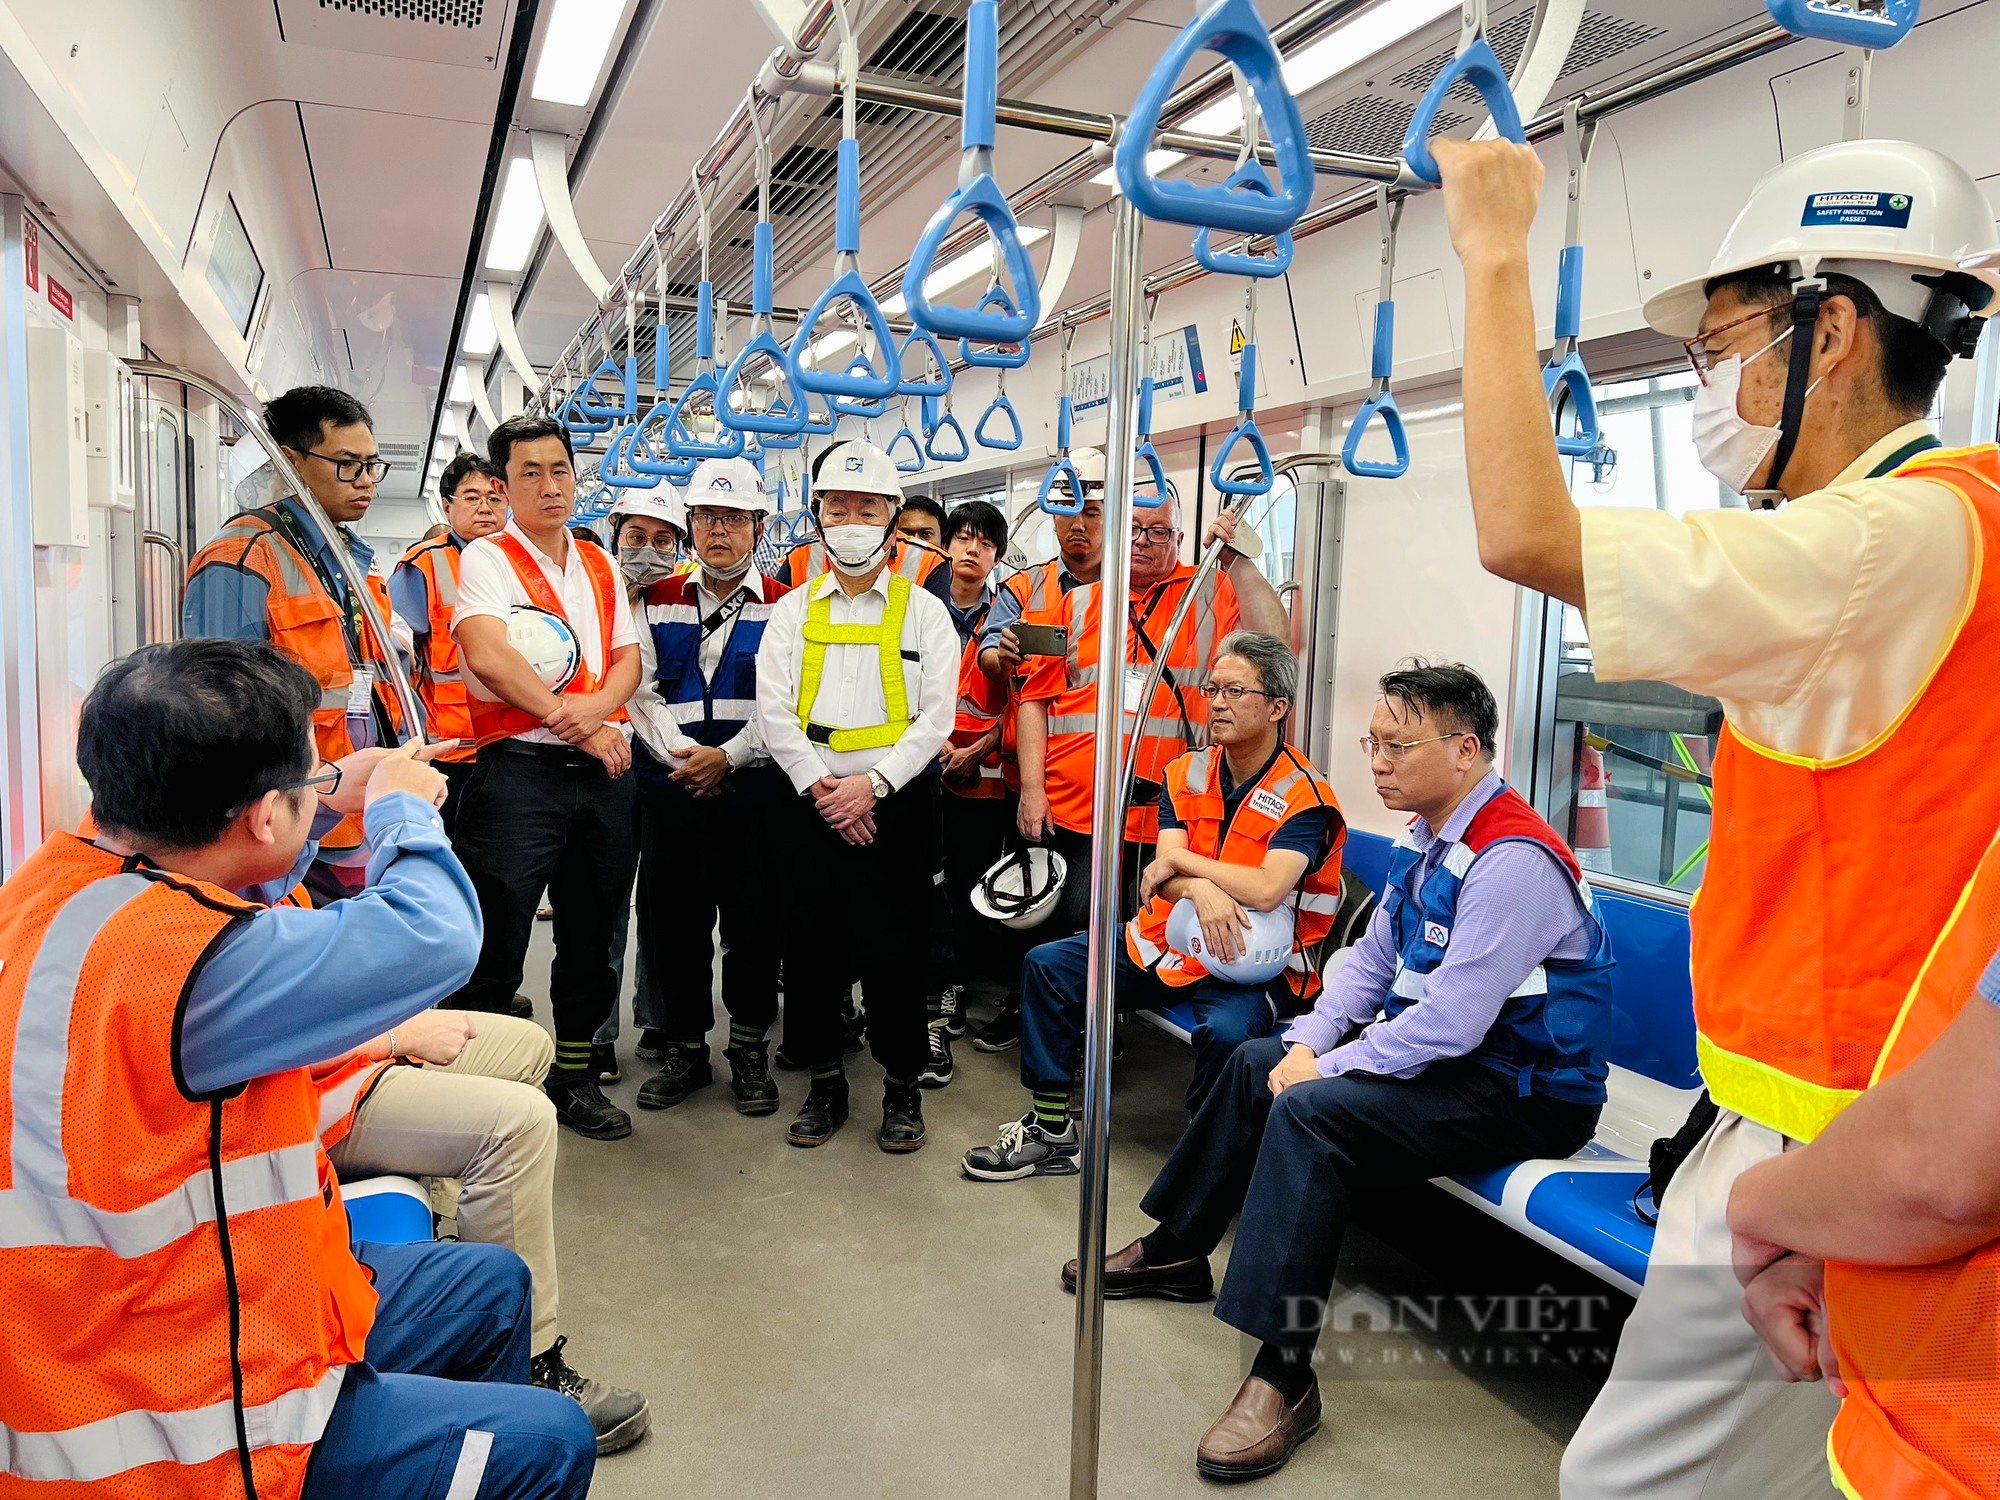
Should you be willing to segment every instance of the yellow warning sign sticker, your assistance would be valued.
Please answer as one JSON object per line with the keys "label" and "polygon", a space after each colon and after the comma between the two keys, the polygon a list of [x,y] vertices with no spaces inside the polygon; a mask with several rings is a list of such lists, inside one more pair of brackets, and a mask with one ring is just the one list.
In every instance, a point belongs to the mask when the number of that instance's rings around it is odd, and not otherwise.
{"label": "yellow warning sign sticker", "polygon": [[1240,355],[1244,349],[1246,342],[1245,334],[1240,322],[1233,320],[1228,353],[1232,356]]}

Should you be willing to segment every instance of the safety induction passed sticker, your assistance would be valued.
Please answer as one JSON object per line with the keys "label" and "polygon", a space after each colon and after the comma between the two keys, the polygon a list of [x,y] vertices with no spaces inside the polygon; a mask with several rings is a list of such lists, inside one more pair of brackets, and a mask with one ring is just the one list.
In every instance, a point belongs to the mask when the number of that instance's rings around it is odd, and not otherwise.
{"label": "safety induction passed sticker", "polygon": [[1907,228],[1913,200],[1909,194],[1884,191],[1842,191],[1815,193],[1807,197],[1801,227],[1834,226],[1852,226],[1886,228]]}
{"label": "safety induction passed sticker", "polygon": [[1144,686],[1150,670],[1145,667],[1127,665],[1124,676],[1123,709],[1126,714],[1138,714],[1142,712],[1144,701]]}
{"label": "safety induction passed sticker", "polygon": [[346,711],[349,716],[366,716],[373,712],[373,700],[372,693],[374,681],[373,668],[367,665],[356,666],[347,699]]}

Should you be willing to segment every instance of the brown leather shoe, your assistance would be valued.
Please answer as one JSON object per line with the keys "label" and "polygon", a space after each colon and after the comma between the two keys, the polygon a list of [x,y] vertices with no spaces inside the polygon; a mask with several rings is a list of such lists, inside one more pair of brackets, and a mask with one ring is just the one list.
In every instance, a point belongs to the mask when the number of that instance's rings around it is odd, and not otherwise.
{"label": "brown leather shoe", "polygon": [[1229,1407],[1205,1433],[1197,1449],[1197,1469],[1203,1477],[1224,1482],[1247,1480],[1268,1475],[1285,1466],[1295,1449],[1320,1429],[1321,1403],[1317,1379],[1295,1406],[1286,1407],[1282,1394],[1271,1384],[1254,1376],[1246,1378]]}
{"label": "brown leather shoe", "polygon": [[[1186,1259],[1155,1267],[1143,1261],[1143,1242],[1137,1240],[1106,1257],[1104,1296],[1107,1300],[1147,1297],[1178,1302],[1206,1302],[1214,1296],[1211,1268],[1206,1258]],[[1062,1282],[1064,1289],[1074,1295],[1077,1287],[1078,1263],[1074,1258],[1063,1265]]]}

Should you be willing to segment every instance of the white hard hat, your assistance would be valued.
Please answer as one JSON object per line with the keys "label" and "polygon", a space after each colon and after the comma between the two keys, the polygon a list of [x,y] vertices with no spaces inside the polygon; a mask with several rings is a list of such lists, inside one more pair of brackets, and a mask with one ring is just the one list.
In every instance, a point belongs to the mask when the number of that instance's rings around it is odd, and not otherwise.
{"label": "white hard hat", "polygon": [[1103,450],[1095,448],[1084,448],[1072,451],[1070,458],[1082,482],[1087,486],[1103,486],[1106,482],[1106,459]]}
{"label": "white hard hat", "polygon": [[1033,929],[1047,920],[1059,900],[1068,871],[1062,855],[1035,844],[1005,855],[983,875],[970,892],[970,903],[979,914],[1019,930]]}
{"label": "white hard hat", "polygon": [[888,453],[871,442],[856,440],[839,443],[829,450],[816,468],[813,489],[815,496],[828,492],[841,491],[881,495],[901,502],[903,495],[901,477]]}
{"label": "white hard hat", "polygon": [[1295,913],[1288,903],[1268,912],[1246,908],[1250,926],[1241,934],[1245,951],[1236,960],[1225,960],[1209,949],[1192,898],[1181,898],[1172,907],[1166,925],[1167,944],[1174,951],[1198,961],[1207,972],[1235,983],[1260,984],[1277,977],[1285,968],[1294,947]]}
{"label": "white hard hat", "polygon": [[1779,164],[1760,179],[1705,273],[1655,294],[1643,307],[1650,326],[1681,339],[1696,335],[1706,307],[1705,287],[1711,280],[1778,264],[1802,280],[1830,272],[1867,284],[1890,313],[1917,323],[1958,352],[1954,339],[1965,316],[1956,306],[1939,307],[1936,327],[1926,321],[1941,293],[1929,278],[1949,274],[1957,285],[1945,289],[1942,301],[1958,300],[1979,317],[1993,311],[1993,294],[2000,291],[2000,234],[1996,234],[1993,209],[1979,185],[1961,165],[1931,148],[1892,140],[1858,140],[1821,147]]}
{"label": "white hard hat", "polygon": [[682,501],[684,506],[705,505],[735,508],[768,515],[772,508],[762,477],[753,461],[740,457],[704,459],[694,470]]}
{"label": "white hard hat", "polygon": [[508,615],[506,623],[507,641],[528,663],[544,686],[559,693],[575,678],[582,664],[581,647],[571,626],[560,616],[535,606],[516,606]]}
{"label": "white hard hat", "polygon": [[685,499],[681,492],[663,480],[656,489],[623,489],[608,513],[614,524],[619,516],[638,516],[664,521],[685,535],[688,530]]}

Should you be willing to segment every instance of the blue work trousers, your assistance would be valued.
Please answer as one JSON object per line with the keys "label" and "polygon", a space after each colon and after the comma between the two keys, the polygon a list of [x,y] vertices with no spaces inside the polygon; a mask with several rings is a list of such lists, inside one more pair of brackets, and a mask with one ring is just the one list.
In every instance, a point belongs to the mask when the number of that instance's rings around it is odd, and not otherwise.
{"label": "blue work trousers", "polygon": [[371,1272],[380,1301],[363,1362],[347,1367],[331,1416],[310,1460],[302,1500],[344,1500],[363,1495],[395,1495],[401,1500],[446,1500],[446,1496],[499,1500],[580,1500],[588,1491],[595,1460],[595,1435],[580,1405],[565,1395],[530,1385],[531,1283],[526,1265],[514,1252],[499,1246],[448,1242],[401,1245],[355,1244],[355,1254]]}
{"label": "blue work trousers", "polygon": [[[1265,987],[1231,984],[1210,976],[1191,986],[1171,987],[1131,960],[1120,931],[1114,999],[1119,1012],[1162,1008],[1184,1001],[1192,1004],[1197,1019],[1192,1035],[1196,1066],[1184,1100],[1191,1114],[1200,1107],[1232,1054],[1246,1042],[1265,1035],[1274,1023],[1274,1011]],[[1030,950],[1022,971],[1022,1083],[1031,1090],[1045,1092],[1069,1088],[1075,1076],[1085,1018],[1085,996],[1088,967],[1088,935],[1080,933]]]}

